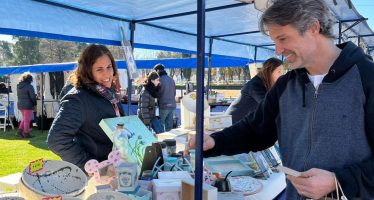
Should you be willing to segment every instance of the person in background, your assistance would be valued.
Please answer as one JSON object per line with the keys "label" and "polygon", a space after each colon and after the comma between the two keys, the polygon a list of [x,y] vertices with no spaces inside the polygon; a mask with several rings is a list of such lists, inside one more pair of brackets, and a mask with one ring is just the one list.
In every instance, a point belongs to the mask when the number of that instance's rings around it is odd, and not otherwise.
{"label": "person in background", "polygon": [[124,114],[119,97],[114,90],[115,77],[118,73],[116,64],[110,51],[105,46],[92,44],[85,49],[78,60],[78,67],[74,70],[70,80],[74,87],[60,100],[60,108],[53,122],[48,135],[47,142],[50,149],[64,160],[74,164],[83,169],[86,162],[91,159],[95,159],[99,162],[107,159],[109,154],[112,150],[113,144],[111,140],[100,127],[99,123],[102,119],[123,116]]}
{"label": "person in background", "polygon": [[[160,82],[158,73],[153,71],[149,73],[146,80],[140,93],[140,96],[138,104],[138,108],[137,112],[138,116],[142,121],[145,125],[151,128],[151,124],[152,120],[155,116],[156,107],[155,100],[157,98],[157,94],[159,91],[159,84]],[[158,132],[155,129],[156,133]]]}
{"label": "person in background", "polygon": [[264,62],[262,67],[258,74],[245,84],[241,91],[240,95],[236,100],[232,102],[228,109],[226,110],[225,114],[232,115],[232,122],[233,124],[239,121],[244,118],[248,114],[254,112],[256,108],[265,96],[265,95],[271,88],[275,83],[281,75],[283,75],[284,70],[283,69],[283,65],[282,61],[276,58],[270,58]]}
{"label": "person in background", "polygon": [[0,82],[0,94],[8,94],[9,92],[9,91],[5,83],[4,82]]}
{"label": "person in background", "polygon": [[166,71],[164,65],[160,64],[156,64],[153,69],[157,72],[160,77],[160,89],[158,95],[158,99],[159,113],[161,120],[161,121],[165,128],[165,131],[170,131],[173,127],[173,123],[174,111],[176,108],[176,102],[175,98],[176,94],[176,88],[174,80],[169,76],[168,76]]}
{"label": "person in background", "polygon": [[[324,0],[276,0],[263,14],[260,19],[260,28],[263,33],[268,33],[275,44],[276,54],[285,56],[291,70],[277,81],[254,112],[230,127],[210,135],[204,135],[204,156],[230,155],[265,149],[273,145],[278,139],[283,165],[300,172],[300,176],[287,175],[286,198],[291,200],[300,199],[321,199],[332,194],[344,192],[346,199],[374,199],[374,80],[372,76],[374,72],[374,63],[362,49],[351,42],[334,45],[333,22],[329,8]],[[194,148],[196,139],[192,137],[188,144],[188,148]]]}
{"label": "person in background", "polygon": [[58,99],[60,100],[74,87],[70,80],[70,77],[72,77],[71,74],[68,78],[68,79],[65,83],[65,84],[61,90],[60,95],[59,93]]}
{"label": "person in background", "polygon": [[17,85],[17,105],[18,111],[19,109],[22,114],[22,120],[19,125],[16,135],[21,138],[31,138],[30,131],[30,121],[32,120],[33,112],[34,109],[37,103],[36,99],[36,95],[33,87],[31,84],[33,80],[33,78],[31,74],[27,72],[21,75],[19,79],[20,82]]}

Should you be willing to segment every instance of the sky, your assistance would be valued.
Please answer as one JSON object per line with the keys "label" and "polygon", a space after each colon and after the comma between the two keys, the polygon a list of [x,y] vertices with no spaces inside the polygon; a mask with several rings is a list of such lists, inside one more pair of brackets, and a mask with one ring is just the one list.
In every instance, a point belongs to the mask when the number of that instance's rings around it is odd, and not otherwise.
{"label": "sky", "polygon": [[356,9],[364,18],[368,18],[367,22],[371,29],[374,31],[374,0],[351,0],[351,1]]}
{"label": "sky", "polygon": [[[351,1],[356,9],[363,17],[368,18],[367,22],[371,29],[374,31],[374,0],[351,0]],[[12,36],[6,35],[1,35],[0,33],[0,41],[3,40],[7,41],[12,42]]]}

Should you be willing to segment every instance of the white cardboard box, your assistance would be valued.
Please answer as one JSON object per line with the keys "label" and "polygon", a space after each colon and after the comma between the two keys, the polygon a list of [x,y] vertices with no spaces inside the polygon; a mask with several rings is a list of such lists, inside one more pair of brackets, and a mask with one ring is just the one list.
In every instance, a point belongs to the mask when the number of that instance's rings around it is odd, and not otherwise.
{"label": "white cardboard box", "polygon": [[154,179],[152,180],[153,188],[153,200],[166,200],[164,199],[171,200],[180,200],[181,188],[181,180],[175,179]]}
{"label": "white cardboard box", "polygon": [[205,117],[205,127],[207,130],[211,130],[222,129],[228,127],[232,125],[232,116],[230,115],[214,115],[216,116],[211,116]]}
{"label": "white cardboard box", "polygon": [[177,179],[181,180],[188,179],[194,180],[193,179],[190,174],[186,171],[160,171],[162,172],[158,172],[158,178],[161,179]]}

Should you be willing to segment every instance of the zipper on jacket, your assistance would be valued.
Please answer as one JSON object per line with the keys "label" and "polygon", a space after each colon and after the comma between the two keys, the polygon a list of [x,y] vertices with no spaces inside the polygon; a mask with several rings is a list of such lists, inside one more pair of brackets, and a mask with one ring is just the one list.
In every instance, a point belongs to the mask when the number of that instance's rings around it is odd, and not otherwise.
{"label": "zipper on jacket", "polygon": [[315,120],[316,109],[317,105],[318,97],[318,89],[320,89],[322,85],[322,82],[316,90],[315,88],[314,95],[313,108],[312,112],[312,116],[311,120],[309,124],[310,124],[309,135],[309,143],[306,156],[305,155],[304,166],[304,171],[306,170],[307,166],[308,158],[311,152],[312,141],[313,125],[313,124]]}
{"label": "zipper on jacket", "polygon": [[318,90],[319,86],[316,90],[315,88],[314,97],[316,100],[318,97]]}
{"label": "zipper on jacket", "polygon": [[[308,134],[309,139],[309,143],[306,156],[305,155],[303,171],[305,171],[307,166],[308,158],[311,152],[312,140],[312,131],[313,127],[312,125],[314,121],[315,116],[316,108],[318,97],[318,89],[316,89],[313,87],[311,88],[315,89],[314,94],[314,100],[312,106],[313,104],[312,118],[309,124],[310,124],[309,135]],[[305,200],[306,198],[298,194],[297,200]],[[321,83],[319,87],[320,87],[322,83]]]}

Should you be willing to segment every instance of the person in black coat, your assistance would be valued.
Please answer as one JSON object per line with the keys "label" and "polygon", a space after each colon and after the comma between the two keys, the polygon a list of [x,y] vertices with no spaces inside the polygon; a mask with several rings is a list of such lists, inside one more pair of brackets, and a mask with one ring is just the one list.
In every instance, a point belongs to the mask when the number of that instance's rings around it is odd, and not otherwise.
{"label": "person in black coat", "polygon": [[250,113],[254,112],[258,105],[263,99],[265,96],[266,92],[270,90],[270,89],[281,75],[283,74],[283,65],[282,61],[276,58],[270,58],[263,63],[263,66],[260,72],[244,85],[239,96],[236,100],[232,102],[228,109],[226,110],[225,114],[232,115],[232,122],[233,124],[239,121],[244,118],[244,116]]}
{"label": "person in black coat", "polygon": [[9,92],[9,91],[5,83],[4,82],[0,82],[0,94],[8,94]]}
{"label": "person in black coat", "polygon": [[108,159],[108,155],[112,150],[113,143],[98,124],[102,119],[123,116],[124,114],[120,101],[119,95],[115,92],[115,78],[118,73],[115,61],[111,53],[104,45],[93,45],[89,46],[84,50],[79,59],[77,68],[73,71],[73,75],[69,79],[74,87],[67,94],[63,96],[60,102],[60,108],[53,122],[48,135],[47,142],[50,149],[64,160],[74,164],[83,169],[86,162],[91,159],[95,159],[99,162]]}
{"label": "person in black coat", "polygon": [[20,122],[18,130],[16,135],[21,138],[31,138],[30,133],[30,122],[32,118],[34,108],[36,105],[36,95],[33,87],[31,84],[32,80],[33,82],[33,78],[30,73],[26,72],[27,73],[22,74],[19,80],[21,81],[17,84],[17,105],[18,111],[19,109],[22,114],[22,121]]}
{"label": "person in black coat", "polygon": [[158,73],[154,71],[148,74],[147,78],[143,87],[140,93],[140,96],[138,104],[138,108],[137,112],[138,116],[146,126],[151,127],[151,123],[153,118],[154,118],[156,113],[155,114],[156,105],[155,100],[157,97],[157,93],[159,89],[159,86],[160,82]]}

